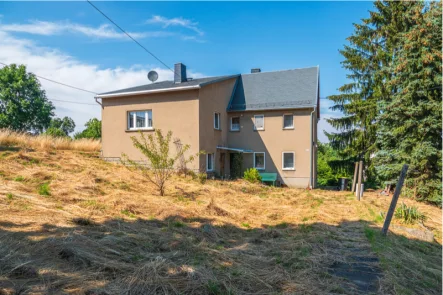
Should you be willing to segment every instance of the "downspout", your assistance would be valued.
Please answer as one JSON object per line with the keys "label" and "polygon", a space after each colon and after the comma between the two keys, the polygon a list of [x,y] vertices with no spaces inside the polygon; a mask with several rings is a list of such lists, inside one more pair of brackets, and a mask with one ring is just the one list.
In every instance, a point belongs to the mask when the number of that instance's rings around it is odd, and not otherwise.
{"label": "downspout", "polygon": [[311,122],[310,123],[310,139],[311,143],[310,152],[310,184],[309,182],[310,189],[313,189],[313,156],[314,158],[313,149],[314,145],[313,138],[313,115],[315,111],[316,113],[317,106],[314,106],[313,110],[310,115]]}
{"label": "downspout", "polygon": [[[95,96],[94,98],[96,102],[96,103],[100,105],[103,111],[104,107],[103,109],[103,104],[98,101],[99,96]],[[100,141],[101,141],[102,144],[103,142],[103,124],[101,124],[101,135],[102,137]],[[102,158],[103,156],[103,145],[101,145],[102,147],[100,151],[100,154]],[[102,118],[103,116],[103,112],[102,110],[101,116]],[[100,119],[102,119],[101,121],[103,122],[103,118]]]}
{"label": "downspout", "polygon": [[103,110],[103,107],[102,102],[101,104],[98,100],[99,97],[95,96],[94,98],[97,104],[98,103],[102,108]]}

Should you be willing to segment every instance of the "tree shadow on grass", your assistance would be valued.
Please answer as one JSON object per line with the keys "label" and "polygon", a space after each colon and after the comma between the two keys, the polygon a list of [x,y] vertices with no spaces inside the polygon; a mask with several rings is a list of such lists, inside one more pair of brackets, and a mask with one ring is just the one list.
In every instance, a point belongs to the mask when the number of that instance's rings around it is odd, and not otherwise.
{"label": "tree shadow on grass", "polygon": [[[426,286],[428,294],[441,294],[441,245],[413,240],[391,234],[386,238],[382,238],[372,223],[347,221],[335,226],[322,223],[304,224],[281,223],[276,226],[265,225],[261,228],[251,228],[247,225],[219,224],[211,219],[196,217],[170,216],[163,220],[153,219],[110,219],[102,223],[94,222],[77,224],[73,222],[71,227],[63,227],[51,224],[35,225],[31,223],[19,224],[0,222],[0,294],[58,294],[62,293],[87,294],[290,294],[331,294],[392,293],[397,282],[387,282],[388,277],[379,270],[380,262],[371,250],[371,246],[382,259],[385,268],[390,266],[389,259],[395,259],[386,253],[411,249],[420,254],[421,263],[428,263],[429,272],[424,282],[417,281],[407,287],[413,293],[420,293]],[[359,275],[372,272],[374,278],[359,286]],[[408,276],[406,265],[404,271],[404,276]],[[358,276],[353,278],[349,274]]]}

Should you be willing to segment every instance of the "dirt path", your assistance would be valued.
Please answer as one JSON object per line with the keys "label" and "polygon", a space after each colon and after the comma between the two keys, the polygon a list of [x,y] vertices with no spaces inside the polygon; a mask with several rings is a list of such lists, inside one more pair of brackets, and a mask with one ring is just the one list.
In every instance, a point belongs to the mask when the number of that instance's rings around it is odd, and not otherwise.
{"label": "dirt path", "polygon": [[342,230],[343,247],[335,250],[342,259],[341,261],[337,261],[330,266],[329,273],[335,276],[346,279],[345,280],[342,287],[346,290],[356,294],[377,294],[379,290],[379,281],[383,274],[379,264],[379,260],[375,254],[371,252],[370,246],[364,234],[364,224],[354,223],[343,223],[341,228]]}

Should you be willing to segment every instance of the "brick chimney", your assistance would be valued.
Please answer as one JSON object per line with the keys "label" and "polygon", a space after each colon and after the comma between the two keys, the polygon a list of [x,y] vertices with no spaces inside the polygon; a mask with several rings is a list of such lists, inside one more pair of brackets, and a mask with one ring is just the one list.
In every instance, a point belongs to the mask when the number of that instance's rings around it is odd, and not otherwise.
{"label": "brick chimney", "polygon": [[186,71],[186,67],[185,65],[181,63],[178,63],[174,65],[174,82],[177,83],[187,82]]}

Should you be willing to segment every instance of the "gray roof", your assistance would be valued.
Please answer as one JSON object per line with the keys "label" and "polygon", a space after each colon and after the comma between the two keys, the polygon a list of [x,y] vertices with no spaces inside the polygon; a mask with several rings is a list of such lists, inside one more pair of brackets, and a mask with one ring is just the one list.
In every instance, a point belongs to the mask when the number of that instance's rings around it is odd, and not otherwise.
{"label": "gray roof", "polygon": [[317,104],[319,68],[316,67],[270,72],[266,72],[247,74],[243,74],[239,77],[230,103],[227,109],[229,111],[261,110],[274,109],[285,109],[313,107]]}
{"label": "gray roof", "polygon": [[115,94],[133,92],[147,91],[151,90],[170,89],[181,87],[194,86],[198,86],[198,85],[202,86],[219,81],[240,76],[238,75],[231,75],[229,76],[222,76],[193,79],[185,82],[179,83],[174,83],[174,81],[163,81],[134,87],[123,89],[113,91],[99,94],[98,96],[102,95]]}

